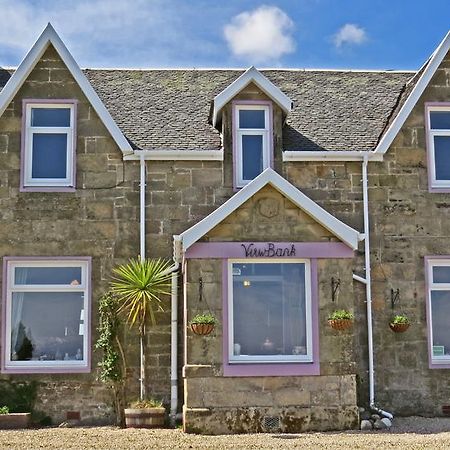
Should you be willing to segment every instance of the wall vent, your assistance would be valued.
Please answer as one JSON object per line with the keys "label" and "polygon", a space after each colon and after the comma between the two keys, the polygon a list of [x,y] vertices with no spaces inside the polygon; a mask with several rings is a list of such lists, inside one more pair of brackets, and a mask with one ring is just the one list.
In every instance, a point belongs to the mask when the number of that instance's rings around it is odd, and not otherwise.
{"label": "wall vent", "polygon": [[264,416],[263,419],[263,423],[262,423],[264,431],[269,431],[267,432],[274,431],[279,431],[280,427],[280,418],[276,416]]}
{"label": "wall vent", "polygon": [[450,416],[450,405],[443,405],[442,407],[442,411],[443,415],[448,416]]}

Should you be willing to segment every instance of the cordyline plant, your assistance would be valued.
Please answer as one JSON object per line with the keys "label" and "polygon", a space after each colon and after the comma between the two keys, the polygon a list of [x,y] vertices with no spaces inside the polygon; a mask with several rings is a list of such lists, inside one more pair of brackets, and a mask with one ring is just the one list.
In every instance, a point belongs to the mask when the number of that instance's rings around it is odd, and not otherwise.
{"label": "cordyline plant", "polygon": [[125,314],[127,322],[131,328],[137,325],[140,338],[140,400],[146,400],[145,348],[146,327],[150,322],[153,326],[156,322],[155,315],[156,311],[164,311],[163,297],[170,295],[170,284],[173,267],[170,261],[162,259],[130,259],[127,264],[120,265],[113,269],[113,280],[111,284],[111,291],[119,298],[119,313]]}

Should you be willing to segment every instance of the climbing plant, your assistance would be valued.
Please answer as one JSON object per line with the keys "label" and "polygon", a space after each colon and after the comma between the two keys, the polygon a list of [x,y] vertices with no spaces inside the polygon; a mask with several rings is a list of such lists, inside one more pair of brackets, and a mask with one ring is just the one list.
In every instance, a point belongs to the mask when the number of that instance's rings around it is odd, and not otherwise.
{"label": "climbing plant", "polygon": [[95,345],[95,348],[102,351],[102,357],[99,363],[100,372],[98,378],[112,390],[114,399],[113,402],[116,413],[117,423],[122,426],[124,425],[124,406],[126,402],[125,393],[126,361],[122,345],[119,339],[122,331],[122,322],[118,315],[119,305],[117,296],[111,292],[106,292],[99,300],[99,325],[98,329],[99,335],[98,339]]}

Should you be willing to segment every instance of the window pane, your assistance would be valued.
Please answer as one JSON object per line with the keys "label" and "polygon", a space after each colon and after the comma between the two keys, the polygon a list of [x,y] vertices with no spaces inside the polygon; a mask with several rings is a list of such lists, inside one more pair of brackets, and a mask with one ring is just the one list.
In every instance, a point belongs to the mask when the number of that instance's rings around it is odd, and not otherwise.
{"label": "window pane", "polygon": [[42,127],[70,127],[70,108],[32,108],[31,113],[31,126]]}
{"label": "window pane", "polygon": [[450,283],[450,266],[433,266],[432,270],[433,272],[433,282],[436,283]]}
{"label": "window pane", "polygon": [[450,336],[448,322],[448,317],[450,317],[450,291],[431,291],[432,328],[433,336],[433,354],[436,356],[450,355]]}
{"label": "window pane", "polygon": [[305,263],[283,264],[239,264],[235,263],[233,267],[233,322],[234,326],[233,347],[234,355],[307,355],[306,314]]}
{"label": "window pane", "polygon": [[71,285],[75,286],[81,284],[81,267],[15,267],[15,285]]}
{"label": "window pane", "polygon": [[435,136],[434,139],[435,166],[436,172],[436,180],[450,180],[450,136]]}
{"label": "window pane", "polygon": [[250,128],[263,129],[265,128],[265,110],[239,110],[239,128],[243,128],[248,129]]}
{"label": "window pane", "polygon": [[450,111],[434,111],[430,112],[430,124],[432,129],[450,129]]}
{"label": "window pane", "polygon": [[263,135],[242,135],[242,153],[243,175],[243,180],[252,180],[262,172],[263,168]]}
{"label": "window pane", "polygon": [[66,159],[67,149],[67,134],[35,134],[33,136],[32,166],[32,178],[66,178],[66,171],[67,163]]}
{"label": "window pane", "polygon": [[11,361],[25,361],[29,360],[38,361],[75,361],[83,359],[84,321],[83,306],[83,293],[71,293],[31,292],[21,293],[13,292],[12,297],[11,338]]}

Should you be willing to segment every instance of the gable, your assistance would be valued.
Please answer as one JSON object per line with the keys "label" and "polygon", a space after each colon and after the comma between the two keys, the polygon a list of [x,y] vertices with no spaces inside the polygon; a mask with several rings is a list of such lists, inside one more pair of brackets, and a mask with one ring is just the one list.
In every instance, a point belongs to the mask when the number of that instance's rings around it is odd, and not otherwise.
{"label": "gable", "polygon": [[[64,44],[50,24],[49,23],[43,32],[26,56],[20,65],[5,85],[0,93],[0,118],[17,93],[50,46],[53,48],[83,93],[89,101],[95,111],[123,153],[126,154],[132,153],[131,145],[119,129],[117,125],[81,70]],[[51,98],[56,98],[54,93],[49,92],[46,97]],[[67,93],[63,94],[60,98],[67,98]]]}
{"label": "gable", "polygon": [[270,240],[304,242],[338,241],[339,239],[310,216],[271,186],[267,185],[254,195],[204,236],[201,240],[213,242],[242,241],[265,242]]}

